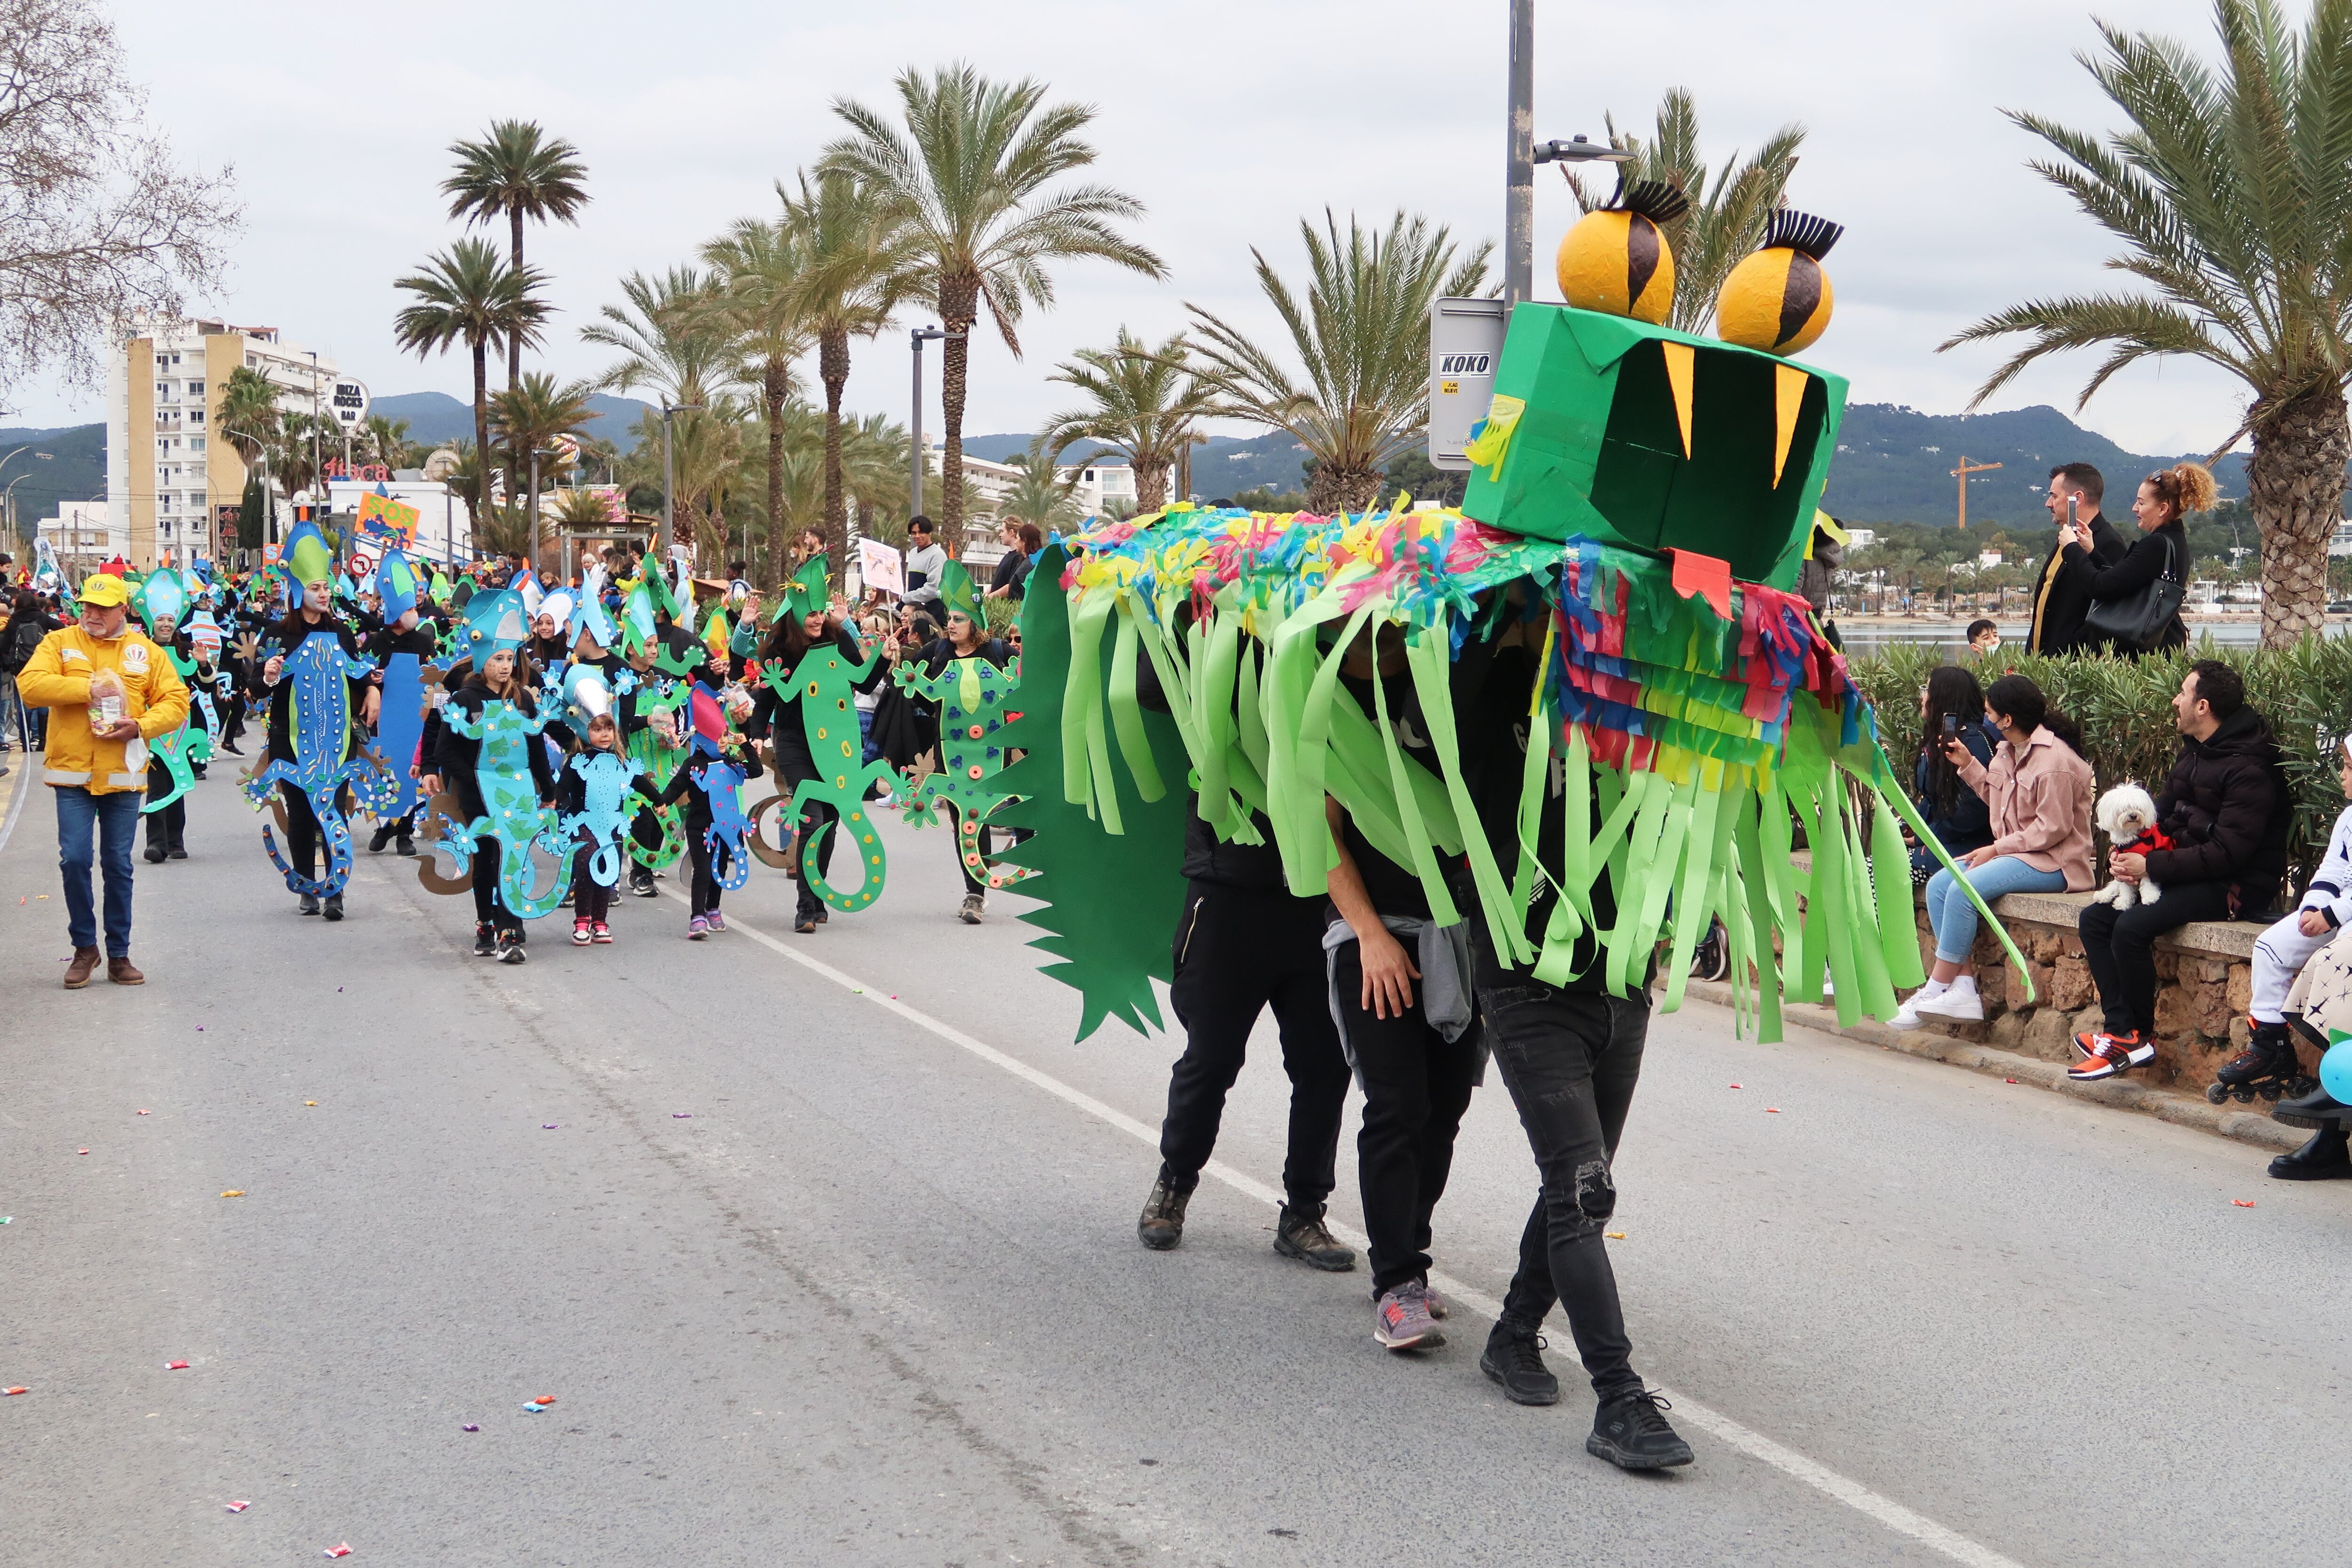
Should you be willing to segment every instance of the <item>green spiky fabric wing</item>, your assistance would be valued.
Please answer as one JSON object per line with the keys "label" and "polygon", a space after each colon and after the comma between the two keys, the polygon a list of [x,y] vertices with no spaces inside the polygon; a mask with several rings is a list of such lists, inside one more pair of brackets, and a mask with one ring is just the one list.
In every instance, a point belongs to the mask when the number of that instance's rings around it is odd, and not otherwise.
{"label": "green spiky fabric wing", "polygon": [[[1047,932],[1030,944],[1057,958],[1044,973],[1079,991],[1083,999],[1078,1040],[1089,1037],[1108,1016],[1141,1032],[1163,1026],[1150,981],[1172,979],[1172,938],[1183,904],[1182,857],[1188,814],[1183,790],[1165,788],[1158,800],[1142,800],[1130,776],[1115,782],[1121,833],[1108,834],[1087,806],[1066,800],[1062,710],[1073,641],[1062,588],[1063,553],[1054,546],[1031,575],[1024,609],[1020,715],[1001,732],[1003,745],[1027,752],[996,778],[996,786],[1019,797],[991,815],[991,825],[1031,829],[1033,837],[999,852],[997,858],[1036,873],[1022,888],[1047,900],[1019,918]],[[1143,712],[1143,729],[1163,779],[1182,780],[1187,765],[1182,741],[1166,714]],[[1101,679],[1113,678],[1107,658]]]}

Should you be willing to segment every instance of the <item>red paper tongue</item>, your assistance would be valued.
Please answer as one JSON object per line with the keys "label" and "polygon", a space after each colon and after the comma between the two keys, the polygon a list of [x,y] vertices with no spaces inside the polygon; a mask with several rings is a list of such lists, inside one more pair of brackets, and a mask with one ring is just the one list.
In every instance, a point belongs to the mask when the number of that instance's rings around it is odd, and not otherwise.
{"label": "red paper tongue", "polygon": [[1703,596],[1722,618],[1732,618],[1731,593],[1732,576],[1729,563],[1725,560],[1681,549],[1670,549],[1664,552],[1672,560],[1672,586],[1681,597]]}

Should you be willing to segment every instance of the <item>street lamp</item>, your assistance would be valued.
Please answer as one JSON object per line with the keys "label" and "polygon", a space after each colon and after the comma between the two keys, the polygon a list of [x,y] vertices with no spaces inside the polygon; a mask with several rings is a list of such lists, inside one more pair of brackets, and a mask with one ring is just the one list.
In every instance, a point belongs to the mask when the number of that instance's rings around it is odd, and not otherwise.
{"label": "street lamp", "polygon": [[[16,543],[16,531],[12,492],[15,485],[29,475],[29,469],[10,482],[5,489],[0,489],[0,525],[4,525],[10,543]],[[5,465],[20,454],[32,450],[31,444],[26,444],[0,457],[0,471],[5,471]],[[32,451],[36,460],[51,460],[54,455],[47,452]]]}
{"label": "street lamp", "polygon": [[1504,295],[1506,310],[1531,296],[1533,273],[1533,165],[1544,162],[1630,162],[1632,153],[1591,142],[1580,135],[1569,142],[1553,141],[1538,147],[1533,142],[1533,0],[1510,0],[1510,48],[1508,79],[1506,233]]}
{"label": "street lamp", "polygon": [[913,353],[912,366],[911,464],[909,520],[922,511],[922,489],[926,464],[922,435],[922,380],[923,345],[928,341],[961,341],[968,334],[945,332],[935,325],[910,331],[910,342]]}
{"label": "street lamp", "polygon": [[703,405],[671,405],[665,399],[662,408],[664,448],[664,479],[661,530],[656,550],[656,560],[666,567],[673,526],[673,506],[674,469],[672,435],[674,416],[677,413],[701,411]]}

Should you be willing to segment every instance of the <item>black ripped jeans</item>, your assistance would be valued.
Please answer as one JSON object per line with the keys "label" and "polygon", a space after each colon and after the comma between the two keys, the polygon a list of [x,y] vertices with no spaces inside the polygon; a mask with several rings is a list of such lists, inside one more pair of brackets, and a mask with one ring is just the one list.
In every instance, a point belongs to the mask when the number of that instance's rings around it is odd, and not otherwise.
{"label": "black ripped jeans", "polygon": [[1531,982],[1479,988],[1478,1000],[1496,1065],[1518,1111],[1542,1182],[1522,1237],[1519,1263],[1506,1297],[1502,1321],[1528,1331],[1538,1328],[1555,1302],[1564,1307],[1581,1362],[1601,1398],[1642,1385],[1633,1367],[1619,1296],[1602,1234],[1616,1205],[1611,1165],[1638,1079],[1649,1015],[1646,995],[1630,999],[1567,991]]}

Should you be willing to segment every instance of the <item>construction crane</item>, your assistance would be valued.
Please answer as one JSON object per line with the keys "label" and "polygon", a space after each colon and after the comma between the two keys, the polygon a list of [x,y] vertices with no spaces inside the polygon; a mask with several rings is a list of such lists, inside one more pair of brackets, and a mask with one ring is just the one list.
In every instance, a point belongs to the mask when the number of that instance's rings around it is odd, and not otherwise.
{"label": "construction crane", "polygon": [[2001,468],[2003,465],[1998,462],[1972,466],[1964,455],[1958,468],[1948,471],[1958,479],[1958,526],[1964,531],[1967,524],[1967,485],[1969,475]]}

